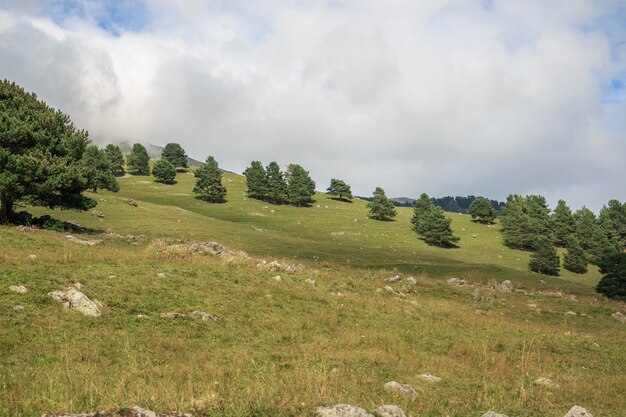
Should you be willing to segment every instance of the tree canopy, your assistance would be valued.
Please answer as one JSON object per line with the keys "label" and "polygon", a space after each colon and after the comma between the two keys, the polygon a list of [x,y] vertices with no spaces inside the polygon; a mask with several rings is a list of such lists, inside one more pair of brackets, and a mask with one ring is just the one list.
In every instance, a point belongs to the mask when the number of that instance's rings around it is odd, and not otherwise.
{"label": "tree canopy", "polygon": [[213,156],[208,156],[205,163],[195,171],[196,183],[193,192],[199,194],[198,198],[205,201],[213,203],[221,203],[225,201],[227,190],[222,184],[222,173],[219,169],[217,161],[215,160]]}
{"label": "tree canopy", "polygon": [[547,275],[558,276],[560,267],[560,260],[552,241],[547,237],[539,235],[535,237],[534,247],[534,251],[531,256],[529,262],[529,269],[532,271]]}
{"label": "tree canopy", "polygon": [[155,162],[152,169],[152,173],[158,183],[159,182],[166,184],[174,184],[176,175],[176,169],[171,163],[164,159],[160,159]]}
{"label": "tree canopy", "polygon": [[135,143],[130,153],[127,158],[127,163],[128,169],[130,174],[135,175],[150,175],[150,169],[149,162],[150,158],[148,153],[145,147],[139,143]]}
{"label": "tree canopy", "polygon": [[116,145],[112,144],[108,144],[104,150],[106,156],[109,161],[110,167],[110,172],[116,177],[121,177],[125,175],[124,162],[124,158],[120,147]]}
{"label": "tree canopy", "polygon": [[82,162],[83,155],[89,144],[89,139],[86,131],[76,129],[67,115],[48,106],[45,102],[38,100],[35,94],[29,93],[14,83],[4,80],[0,84],[0,164],[0,224],[7,224],[13,216],[15,202],[21,201],[51,208],[56,207],[85,210],[95,206],[96,202],[81,193],[90,187],[87,170]]}
{"label": "tree canopy", "polygon": [[353,199],[351,188],[348,184],[343,181],[338,179],[332,178],[329,186],[327,189],[327,194],[333,196],[337,196],[341,200],[344,198],[349,199]]}
{"label": "tree canopy", "polygon": [[422,238],[427,244],[442,247],[454,247],[456,242],[461,239],[454,235],[450,227],[452,219],[445,217],[443,210],[439,207],[435,206],[432,200],[426,193],[422,193],[416,203],[411,221],[413,228]]}
{"label": "tree canopy", "polygon": [[285,176],[287,183],[287,194],[289,203],[299,206],[305,205],[311,202],[312,198],[315,194],[315,183],[311,178],[308,171],[304,170],[304,168],[297,164],[289,164]]}
{"label": "tree canopy", "polygon": [[246,177],[247,195],[252,198],[263,200],[266,198],[268,191],[268,181],[265,169],[260,161],[252,161],[250,167],[247,167],[243,173]]}
{"label": "tree canopy", "polygon": [[489,224],[493,223],[496,217],[496,210],[492,206],[491,202],[487,199],[482,197],[478,197],[474,199],[470,205],[469,210],[471,217],[481,223]]}
{"label": "tree canopy", "polygon": [[168,162],[176,168],[188,168],[188,157],[186,153],[182,147],[177,143],[168,143],[164,148],[161,154],[161,159],[162,159]]}
{"label": "tree canopy", "polygon": [[287,200],[287,184],[284,177],[284,173],[282,172],[278,163],[273,161],[267,166],[266,171],[267,184],[266,199],[268,201],[275,204],[284,204]]}
{"label": "tree canopy", "polygon": [[89,187],[94,193],[99,189],[104,189],[115,192],[119,191],[119,186],[115,177],[112,173],[111,170],[110,162],[105,152],[94,145],[89,145],[86,149],[82,159],[86,174]]}
{"label": "tree canopy", "polygon": [[598,264],[600,268],[600,273],[604,275],[596,287],[596,291],[610,298],[626,301],[626,253],[622,252],[613,252],[605,255],[599,260]]}
{"label": "tree canopy", "polygon": [[377,220],[389,220],[396,216],[396,210],[393,204],[387,197],[384,191],[381,187],[376,187],[373,193],[373,199],[369,201],[367,205],[369,209],[370,217]]}
{"label": "tree canopy", "polygon": [[556,246],[564,247],[567,245],[569,237],[575,233],[576,223],[570,208],[569,208],[564,200],[559,200],[555,209],[551,217],[551,226],[554,239]]}

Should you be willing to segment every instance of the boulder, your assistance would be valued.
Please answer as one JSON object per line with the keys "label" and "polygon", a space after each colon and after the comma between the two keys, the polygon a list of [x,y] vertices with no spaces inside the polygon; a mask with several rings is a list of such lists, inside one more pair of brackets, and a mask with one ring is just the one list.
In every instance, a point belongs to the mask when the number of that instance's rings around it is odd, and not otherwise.
{"label": "boulder", "polygon": [[101,315],[101,312],[97,300],[92,300],[83,293],[77,288],[73,286],[69,286],[66,291],[55,291],[48,294],[54,299],[61,303],[61,305],[65,308],[77,311],[86,316],[97,317]]}
{"label": "boulder", "polygon": [[618,311],[612,314],[611,313],[611,317],[623,323],[626,323],[626,315]]}
{"label": "boulder", "polygon": [[30,254],[29,256],[28,254],[28,259],[32,261],[36,260],[37,258],[38,257],[34,254]]}
{"label": "boulder", "polygon": [[512,292],[513,290],[513,286],[511,281],[510,280],[506,280],[496,286],[496,289],[501,292]]}
{"label": "boulder", "polygon": [[417,280],[413,277],[411,276],[406,279],[407,284],[411,285],[415,285],[417,284]]}
{"label": "boulder", "polygon": [[277,282],[281,282],[283,281],[281,276],[279,275],[277,275],[273,277],[273,280]]}
{"label": "boulder", "polygon": [[27,288],[23,285],[12,285],[9,287],[10,291],[21,294],[24,294],[28,292]]}
{"label": "boulder", "polygon": [[561,386],[560,385],[549,379],[544,377],[540,377],[533,381],[533,384],[545,387],[549,389],[557,389]]}
{"label": "boulder", "polygon": [[417,396],[417,392],[415,390],[411,385],[407,384],[400,383],[396,381],[390,381],[383,386],[388,391],[398,394],[410,397],[414,397]]}
{"label": "boulder", "polygon": [[394,275],[396,276],[390,277],[385,279],[386,282],[396,282],[401,280],[399,279],[401,279],[399,275]]}
{"label": "boulder", "polygon": [[337,405],[325,407],[317,407],[315,413],[316,417],[374,417],[364,409],[347,404],[337,404]]}
{"label": "boulder", "polygon": [[137,207],[138,205],[137,201],[133,199],[125,199],[124,202],[132,206]]}
{"label": "boulder", "polygon": [[375,415],[378,417],[406,417],[406,416],[402,409],[399,407],[395,405],[384,405],[380,407],[375,411]]}
{"label": "boulder", "polygon": [[462,279],[456,278],[451,278],[446,282],[451,285],[462,286],[466,284],[466,281]]}
{"label": "boulder", "polygon": [[568,412],[564,417],[593,417],[593,416],[590,412],[580,406],[574,405]]}

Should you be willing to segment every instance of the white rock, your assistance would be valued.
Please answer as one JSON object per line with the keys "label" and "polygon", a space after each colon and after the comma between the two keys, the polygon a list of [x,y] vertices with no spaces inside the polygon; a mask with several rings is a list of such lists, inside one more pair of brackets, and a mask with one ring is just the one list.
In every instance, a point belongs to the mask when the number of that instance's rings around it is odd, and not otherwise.
{"label": "white rock", "polygon": [[448,284],[453,285],[462,286],[466,284],[466,281],[462,279],[456,278],[450,278],[447,282]]}
{"label": "white rock", "polygon": [[503,414],[497,413],[493,411],[489,411],[482,415],[484,416],[481,417],[508,417],[508,416]]}
{"label": "white rock", "polygon": [[13,310],[17,312],[20,312],[25,310],[25,307],[21,305],[15,305],[14,307],[13,305]]}
{"label": "white rock", "polygon": [[79,239],[71,235],[66,235],[65,237],[68,241],[79,244],[89,246],[96,246],[101,244],[104,242],[101,240],[85,240]]}
{"label": "white rock", "polygon": [[411,385],[407,384],[403,384],[396,381],[390,381],[383,386],[388,391],[392,392],[406,396],[413,397],[417,396],[417,392],[415,390]]}
{"label": "white rock", "polygon": [[504,292],[512,292],[513,288],[512,282],[510,280],[506,280],[501,283],[497,285],[496,289],[499,291]]}
{"label": "white rock", "polygon": [[352,406],[348,404],[337,404],[337,405],[326,407],[317,407],[315,415],[318,417],[374,417],[365,410],[361,408]]}
{"label": "white rock", "polygon": [[419,378],[426,381],[431,382],[440,382],[441,380],[441,378],[428,373],[426,374],[424,374],[418,375]]}
{"label": "white rock", "polygon": [[166,274],[161,272],[157,272],[159,273],[156,273],[156,276],[159,278],[165,278],[166,276]]}
{"label": "white rock", "polygon": [[86,316],[97,317],[101,315],[100,309],[96,300],[91,300],[83,293],[73,286],[64,291],[55,291],[47,294],[62,304],[63,307],[68,309],[75,310]]}
{"label": "white rock", "polygon": [[306,283],[313,286],[316,285],[316,281],[314,279],[308,278],[305,280],[305,284]]}
{"label": "white rock", "polygon": [[23,285],[12,285],[8,288],[13,292],[21,294],[24,294],[28,292],[27,288]]}
{"label": "white rock", "polygon": [[626,315],[618,311],[612,314],[611,313],[611,317],[623,323],[626,323]]}
{"label": "white rock", "polygon": [[575,316],[578,314],[573,311],[567,311],[565,314],[568,316]]}
{"label": "white rock", "polygon": [[411,285],[415,285],[417,284],[417,280],[413,277],[411,276],[406,279],[407,284]]}
{"label": "white rock", "polygon": [[181,319],[186,317],[187,316],[183,313],[175,312],[165,312],[160,314],[160,316],[163,318],[174,319]]}
{"label": "white rock", "polygon": [[394,289],[390,286],[385,286],[384,289],[385,291],[390,292],[394,292]]}
{"label": "white rock", "polygon": [[277,275],[273,277],[273,280],[277,282],[281,282],[283,281],[281,276],[279,275]]}
{"label": "white rock", "polygon": [[379,417],[406,417],[406,415],[401,408],[396,405],[384,405],[375,410],[375,415]]}
{"label": "white rock", "polygon": [[195,318],[200,318],[204,321],[217,321],[217,317],[205,312],[199,311],[196,311],[192,312],[191,316]]}
{"label": "white rock", "polygon": [[386,282],[396,282],[401,280],[399,279],[401,279],[399,275],[394,275],[396,276],[390,277],[385,279]]}
{"label": "white rock", "polygon": [[533,384],[546,387],[546,388],[551,389],[557,389],[561,386],[560,385],[549,379],[544,377],[540,377],[533,381]]}
{"label": "white rock", "polygon": [[31,255],[28,255],[28,259],[31,260],[36,260],[37,258],[37,256],[33,254],[29,254]]}
{"label": "white rock", "polygon": [[138,314],[134,317],[142,319],[149,318],[149,316],[144,314]]}
{"label": "white rock", "polygon": [[580,406],[574,405],[568,412],[564,417],[593,417],[593,416],[590,412]]}

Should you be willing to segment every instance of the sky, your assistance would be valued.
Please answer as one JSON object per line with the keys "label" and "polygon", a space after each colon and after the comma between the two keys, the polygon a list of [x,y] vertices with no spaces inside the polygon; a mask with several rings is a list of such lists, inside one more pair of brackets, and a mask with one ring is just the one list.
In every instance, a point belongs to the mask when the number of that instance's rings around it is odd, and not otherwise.
{"label": "sky", "polygon": [[0,0],[0,77],[14,81],[52,106],[69,114],[77,127],[88,130],[93,141],[101,145],[123,141],[157,144],[180,143],[190,156],[201,161],[213,154],[222,168],[241,173],[251,161],[297,163],[309,171],[322,191],[334,177],[347,181],[356,195],[370,195],[378,185],[390,196],[480,195],[503,201],[510,193],[545,195],[553,208],[560,197],[575,209],[584,205],[597,212],[611,198],[626,200],[626,0],[178,0]]}

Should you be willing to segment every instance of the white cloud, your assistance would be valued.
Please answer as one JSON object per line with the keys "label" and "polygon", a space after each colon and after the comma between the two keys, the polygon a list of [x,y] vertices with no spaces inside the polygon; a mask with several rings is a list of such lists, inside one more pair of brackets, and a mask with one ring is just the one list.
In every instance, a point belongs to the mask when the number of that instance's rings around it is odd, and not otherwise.
{"label": "white cloud", "polygon": [[253,159],[300,163],[310,170],[322,190],[332,176],[347,180],[358,194],[369,194],[375,186],[383,186],[389,195],[415,196],[424,191],[434,195],[479,194],[502,199],[509,193],[541,192],[553,201],[563,197],[574,206],[585,204],[596,210],[610,198],[626,199],[625,103],[603,103],[606,86],[626,68],[625,51],[615,46],[615,40],[600,29],[580,29],[616,11],[617,2],[556,1],[494,1],[481,4],[455,1],[380,1],[289,2],[285,1],[231,2],[150,0],[146,7],[146,23],[140,32],[121,31],[112,34],[95,25],[99,3],[91,1],[85,16],[54,22],[35,0],[20,10],[0,3],[0,72],[68,113],[78,126],[88,128],[93,137],[108,141],[127,139],[163,144],[176,139],[198,160],[212,153],[225,168],[240,171]]}

